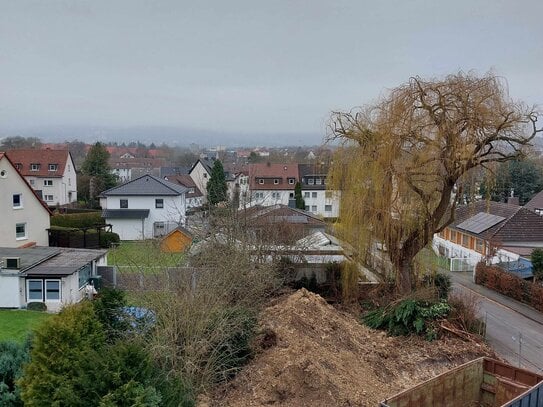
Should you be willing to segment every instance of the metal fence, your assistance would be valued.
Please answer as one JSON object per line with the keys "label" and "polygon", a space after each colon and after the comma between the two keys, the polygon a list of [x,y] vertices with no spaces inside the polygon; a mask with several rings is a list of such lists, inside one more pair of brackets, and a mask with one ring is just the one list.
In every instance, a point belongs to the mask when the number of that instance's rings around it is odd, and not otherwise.
{"label": "metal fence", "polygon": [[520,330],[512,325],[506,323],[499,317],[486,311],[484,314],[486,329],[485,338],[498,354],[513,365],[524,368],[539,374],[543,374],[543,332],[532,331],[532,333]]}

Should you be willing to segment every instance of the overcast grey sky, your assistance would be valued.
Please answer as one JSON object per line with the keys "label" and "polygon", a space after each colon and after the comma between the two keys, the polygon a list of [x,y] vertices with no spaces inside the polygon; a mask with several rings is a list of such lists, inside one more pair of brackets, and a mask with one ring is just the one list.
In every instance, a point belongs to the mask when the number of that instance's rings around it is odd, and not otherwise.
{"label": "overcast grey sky", "polygon": [[458,0],[452,1],[317,1],[232,0],[200,1],[107,1],[0,0],[0,134],[33,128],[63,126],[108,126],[117,127],[162,126],[203,129],[228,133],[285,134],[313,135],[317,142],[322,139],[325,123],[332,109],[346,109],[372,101],[383,91],[403,82],[413,75],[436,76],[460,70],[493,71],[508,78],[511,95],[530,104],[543,104],[543,1]]}

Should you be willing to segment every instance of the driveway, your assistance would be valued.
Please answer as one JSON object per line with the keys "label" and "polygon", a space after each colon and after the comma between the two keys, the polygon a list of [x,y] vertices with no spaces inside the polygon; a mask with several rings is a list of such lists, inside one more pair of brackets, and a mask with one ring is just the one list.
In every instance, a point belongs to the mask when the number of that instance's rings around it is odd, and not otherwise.
{"label": "driveway", "polygon": [[485,320],[487,325],[486,338],[499,355],[515,366],[520,366],[538,373],[543,373],[543,315],[534,309],[486,288],[473,283],[471,272],[467,273],[452,272],[453,291],[468,296],[473,296],[478,300],[480,317]]}

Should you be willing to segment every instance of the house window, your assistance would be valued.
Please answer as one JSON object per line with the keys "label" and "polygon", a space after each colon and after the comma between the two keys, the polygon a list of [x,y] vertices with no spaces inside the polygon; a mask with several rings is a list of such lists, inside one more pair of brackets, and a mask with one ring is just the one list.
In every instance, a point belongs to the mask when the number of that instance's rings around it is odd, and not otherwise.
{"label": "house window", "polygon": [[68,185],[71,186],[71,178],[68,178]]}
{"label": "house window", "polygon": [[22,194],[13,194],[13,208],[22,208]]}
{"label": "house window", "polygon": [[306,205],[305,208],[306,211],[309,211],[310,209],[310,207]]}
{"label": "house window", "polygon": [[126,199],[120,199],[120,208],[123,209],[127,209],[128,207],[128,200]]}
{"label": "house window", "polygon": [[317,198],[317,192],[312,192],[312,198]]}
{"label": "house window", "polygon": [[53,180],[47,179],[43,181],[44,186],[53,186]]}
{"label": "house window", "polygon": [[34,186],[35,183],[33,179],[30,179],[29,182],[31,186]]}
{"label": "house window", "polygon": [[31,164],[30,167],[31,167],[30,170],[33,171],[39,171],[39,169],[40,165],[38,164]]}
{"label": "house window", "polygon": [[56,164],[49,164],[48,168],[50,172],[51,171],[57,171],[58,169],[58,165]]}
{"label": "house window", "polygon": [[332,205],[325,205],[325,212],[332,212]]}
{"label": "house window", "polygon": [[320,185],[322,184],[322,180],[321,178],[317,178],[315,182],[316,182],[316,185]]}
{"label": "house window", "polygon": [[308,185],[313,185],[314,183],[314,179],[312,178],[308,178],[307,181]]}
{"label": "house window", "polygon": [[26,223],[17,223],[16,226],[16,238],[17,240],[21,239],[25,239],[27,238],[26,231]]}
{"label": "house window", "polygon": [[457,236],[457,232],[452,230],[450,232],[450,241],[455,242],[456,242]]}
{"label": "house window", "polygon": [[288,181],[290,185],[293,185],[295,182],[296,181],[292,178],[291,177]]}
{"label": "house window", "polygon": [[275,199],[279,199],[280,197],[280,193],[278,192],[272,192],[272,198]]}
{"label": "house window", "polygon": [[475,248],[477,252],[482,253],[483,253],[484,248],[483,241],[482,239],[476,239]]}
{"label": "house window", "polygon": [[467,247],[465,248],[469,248],[469,235],[463,234],[462,237],[462,246]]}
{"label": "house window", "polygon": [[279,180],[278,179],[274,179],[274,185],[275,185],[279,184]]}
{"label": "house window", "polygon": [[194,188],[189,188],[189,193],[194,193],[195,192]]}
{"label": "house window", "polygon": [[45,280],[45,300],[48,301],[60,301],[61,297],[60,290],[60,280]]}
{"label": "house window", "polygon": [[304,192],[304,198],[309,198],[310,196],[310,192]]}
{"label": "house window", "polygon": [[17,163],[16,162],[15,167],[17,170],[21,170],[22,169],[22,165],[21,163]]}
{"label": "house window", "polygon": [[311,210],[312,212],[316,212],[317,210],[317,205],[313,205],[311,208]]}
{"label": "house window", "polygon": [[264,184],[264,179],[260,179],[258,180],[259,184]]}
{"label": "house window", "polygon": [[164,208],[164,200],[162,199],[155,199],[155,208],[160,208],[158,209]]}
{"label": "house window", "polygon": [[207,176],[207,173],[205,173],[203,174],[204,178],[207,178],[208,174]]}
{"label": "house window", "polygon": [[41,280],[27,280],[27,288],[28,290],[27,295],[28,301],[43,301],[43,281]]}
{"label": "house window", "polygon": [[44,200],[47,202],[52,202],[54,200],[54,196],[52,195],[44,195]]}

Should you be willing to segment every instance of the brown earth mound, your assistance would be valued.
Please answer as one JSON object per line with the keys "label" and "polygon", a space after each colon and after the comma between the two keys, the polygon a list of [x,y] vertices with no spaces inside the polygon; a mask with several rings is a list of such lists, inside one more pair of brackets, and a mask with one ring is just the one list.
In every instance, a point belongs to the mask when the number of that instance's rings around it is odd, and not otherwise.
{"label": "brown earth mound", "polygon": [[375,406],[383,399],[460,364],[484,355],[494,356],[492,351],[484,345],[453,338],[445,338],[430,343],[420,338],[388,337],[383,332],[372,330],[360,324],[352,315],[339,311],[324,301],[320,296],[302,289],[266,309],[261,316],[261,334],[257,343],[259,352],[252,362],[232,381],[211,398],[201,402],[202,406],[327,406]]}

